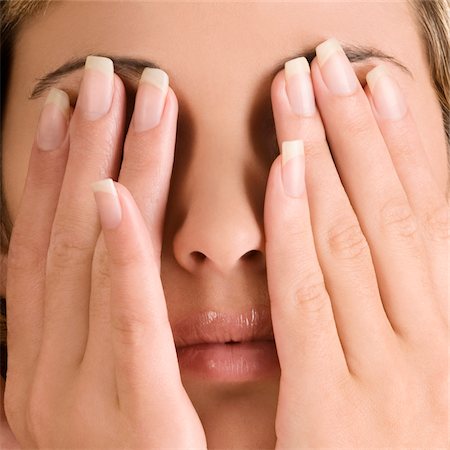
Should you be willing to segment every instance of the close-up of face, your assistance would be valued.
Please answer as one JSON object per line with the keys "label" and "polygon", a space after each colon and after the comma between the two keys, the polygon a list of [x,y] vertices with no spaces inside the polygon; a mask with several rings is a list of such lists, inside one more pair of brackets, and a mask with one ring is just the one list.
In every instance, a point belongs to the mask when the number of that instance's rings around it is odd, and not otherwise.
{"label": "close-up of face", "polygon": [[[270,95],[271,82],[287,60],[305,55],[311,63],[316,46],[330,37],[338,39],[348,54],[360,82],[365,87],[365,76],[377,63],[384,62],[403,90],[437,184],[445,192],[448,177],[447,144],[441,108],[432,84],[424,46],[413,10],[407,2],[204,2],[107,2],[52,2],[46,10],[24,22],[16,39],[3,115],[2,146],[4,195],[12,224],[16,219],[25,182],[32,143],[41,110],[50,86],[68,92],[72,108],[76,102],[87,55],[107,56],[115,62],[115,71],[126,87],[128,120],[131,114],[139,78],[144,66],[159,67],[167,73],[179,106],[178,126],[174,163],[164,225],[161,264],[161,276],[171,325],[197,314],[238,313],[246,317],[253,309],[259,317],[270,313],[270,302],[266,278],[265,235],[263,216],[265,190],[270,167],[278,152]],[[183,384],[201,420],[210,445],[224,448],[269,447],[275,444],[274,425],[280,381],[280,368],[247,377],[224,379],[208,375],[207,371],[190,371],[181,364]],[[38,86],[39,80],[74,59],[80,61],[73,69]]]}

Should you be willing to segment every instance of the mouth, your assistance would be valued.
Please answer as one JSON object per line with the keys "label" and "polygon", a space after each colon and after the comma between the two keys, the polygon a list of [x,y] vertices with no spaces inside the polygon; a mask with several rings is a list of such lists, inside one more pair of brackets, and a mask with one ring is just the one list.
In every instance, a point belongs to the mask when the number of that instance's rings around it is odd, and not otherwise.
{"label": "mouth", "polygon": [[262,379],[279,375],[280,371],[270,316],[270,309],[266,307],[253,307],[245,311],[235,312],[204,311],[187,317],[175,324],[173,330],[179,364],[183,377],[192,377],[205,380],[227,382],[238,382]]}

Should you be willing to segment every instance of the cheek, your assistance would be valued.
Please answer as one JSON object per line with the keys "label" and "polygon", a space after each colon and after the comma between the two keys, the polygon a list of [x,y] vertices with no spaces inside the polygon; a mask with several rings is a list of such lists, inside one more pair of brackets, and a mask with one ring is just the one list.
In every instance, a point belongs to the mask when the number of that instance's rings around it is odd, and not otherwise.
{"label": "cheek", "polygon": [[[14,223],[19,207],[20,201],[26,178],[30,153],[34,139],[35,131],[37,127],[42,100],[41,99],[31,100],[26,100],[18,102],[9,102],[5,105],[2,134],[2,173],[4,192],[11,220]],[[22,96],[16,96],[13,91],[10,91],[9,99],[16,98],[25,98]]]}
{"label": "cheek", "polygon": [[[447,143],[443,121],[442,112],[438,99],[431,86],[428,82],[424,81],[423,82],[415,83],[405,89],[409,104],[425,149],[435,179],[443,192],[446,190],[448,177],[448,166]],[[416,88],[420,85],[420,89]]]}

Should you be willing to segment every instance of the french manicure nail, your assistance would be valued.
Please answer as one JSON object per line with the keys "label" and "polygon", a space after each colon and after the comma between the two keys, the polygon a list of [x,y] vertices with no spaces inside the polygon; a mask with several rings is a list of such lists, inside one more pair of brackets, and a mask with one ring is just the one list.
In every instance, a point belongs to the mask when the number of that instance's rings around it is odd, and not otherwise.
{"label": "french manicure nail", "polygon": [[326,85],[332,94],[340,96],[347,96],[353,94],[357,89],[359,82],[354,70],[340,44],[335,38],[331,38],[316,47],[316,53],[322,77]]}
{"label": "french manicure nail", "polygon": [[39,149],[45,151],[50,151],[58,149],[62,144],[66,135],[68,124],[70,104],[68,96],[66,92],[55,88],[51,88],[43,107],[39,120],[36,137],[36,144]]}
{"label": "french manicure nail", "polygon": [[286,90],[290,105],[293,112],[299,116],[314,116],[316,109],[312,83],[310,73],[310,68],[307,59],[304,57],[300,57],[291,60],[285,63],[285,68]]}
{"label": "french manicure nail", "polygon": [[407,111],[407,106],[402,92],[395,79],[388,72],[384,65],[379,65],[366,74],[366,80],[370,90],[376,110],[382,118],[393,120],[398,120],[404,117]]}
{"label": "french manicure nail", "polygon": [[85,118],[92,121],[97,120],[104,116],[109,110],[111,106],[113,96],[114,80],[114,70],[113,61],[108,58],[96,56],[88,56],[86,59],[83,78],[78,98],[77,105]]}
{"label": "french manicure nail", "polygon": [[103,229],[109,230],[117,228],[122,220],[122,212],[119,198],[113,180],[110,178],[97,181],[91,184],[91,187],[94,193],[95,199],[99,213],[102,226]]}
{"label": "french manicure nail", "polygon": [[292,141],[283,141],[281,153],[282,161],[282,180],[285,192],[289,197],[300,198],[305,190],[305,168],[304,145],[303,140],[294,140]]}
{"label": "french manicure nail", "polygon": [[167,73],[162,70],[154,68],[145,68],[141,76],[136,97],[134,115],[133,120],[135,131],[140,132],[154,128],[160,123],[166,100],[168,90],[169,80]]}

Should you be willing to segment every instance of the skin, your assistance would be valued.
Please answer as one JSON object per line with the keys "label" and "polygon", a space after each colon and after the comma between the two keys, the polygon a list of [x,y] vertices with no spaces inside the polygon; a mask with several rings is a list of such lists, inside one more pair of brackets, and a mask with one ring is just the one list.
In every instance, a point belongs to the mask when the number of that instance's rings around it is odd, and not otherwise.
{"label": "skin", "polygon": [[[140,170],[131,150],[119,191],[123,200],[131,194],[143,212],[140,220],[131,200],[129,228],[133,223],[142,239],[145,223],[151,232],[153,249],[162,251],[161,275],[170,322],[205,308],[227,311],[255,305],[270,305],[281,366],[286,376],[273,379],[236,387],[203,384],[182,376],[189,399],[184,396],[170,358],[167,370],[173,375],[174,396],[154,414],[154,429],[167,430],[154,443],[166,442],[173,404],[179,405],[179,419],[190,425],[178,436],[203,444],[199,416],[210,448],[274,448],[276,423],[279,448],[300,445],[428,445],[445,446],[446,401],[445,364],[448,329],[445,299],[446,278],[439,267],[443,267],[444,232],[424,226],[425,206],[432,204],[443,214],[448,176],[445,135],[439,104],[431,86],[426,59],[407,3],[351,3],[225,4],[108,3],[74,2],[50,6],[46,15],[26,22],[17,43],[12,69],[3,130],[3,165],[6,199],[13,222],[19,217],[20,203],[36,129],[44,99],[27,100],[36,79],[77,54],[144,56],[157,62],[169,74],[171,87],[158,146],[165,169],[170,167],[178,101],[180,134],[173,171],[161,174],[160,192],[147,181],[158,176],[153,163]],[[376,118],[390,146],[383,155],[376,153],[374,123],[367,136],[342,132],[357,117],[368,117],[368,88],[359,92],[356,114],[330,96],[322,83],[317,60],[311,66],[316,99],[345,190],[337,185],[337,173],[326,157],[323,126],[318,116],[307,120],[290,116],[283,96],[284,78],[282,71],[273,79],[273,68],[297,54],[300,48],[315,46],[331,36],[349,43],[372,44],[398,59],[412,72],[413,78],[395,66],[388,66],[406,97],[410,115],[396,128]],[[420,243],[404,239],[394,253],[400,255],[390,268],[408,268],[394,286],[387,275],[379,287],[394,293],[395,301],[385,300],[391,326],[381,316],[366,246],[346,264],[338,246],[324,240],[338,212],[352,225],[348,201],[350,197],[372,250],[378,245],[388,257],[398,236],[390,228],[382,242],[370,231],[370,209],[375,203],[380,210],[387,198],[373,198],[373,192],[388,186],[398,192],[397,200],[407,196],[420,226]],[[268,148],[269,137],[259,137],[251,123],[269,116],[271,103],[274,111],[278,143],[293,139],[305,139],[308,199],[285,199],[279,185],[280,160]],[[327,277],[346,280],[351,272],[365,293],[367,311],[354,309],[361,323],[373,324],[384,346],[378,347],[347,317],[362,296],[348,294],[339,284],[329,293],[307,290],[308,272],[321,281],[317,258],[327,265]],[[414,398],[423,391],[415,386],[436,386],[435,391],[413,407],[422,412],[413,418],[400,395],[388,404],[390,413],[382,414],[390,388],[408,386],[407,393]],[[378,186],[371,185],[365,172],[350,169],[366,165],[359,151],[365,142],[384,170]],[[348,363],[361,383],[350,383],[344,375],[342,354],[330,321],[331,302],[336,309]],[[97,220],[89,182],[109,175],[99,170],[102,160],[99,155],[85,178],[82,190],[92,221]],[[125,227],[105,235],[108,255],[135,245]],[[84,73],[80,69],[57,84],[75,100]],[[8,414],[15,435],[29,443],[32,434],[11,406]],[[124,122],[125,91],[118,80],[115,104],[119,124]],[[422,308],[409,308],[402,294],[406,286],[417,294],[412,305],[431,299]],[[373,60],[353,65],[362,84],[366,73],[379,62]],[[413,157],[401,159],[399,150],[401,132],[412,137],[404,150]],[[373,405],[379,405],[359,416],[348,406],[355,402]],[[427,182],[422,198],[406,180],[420,179]],[[206,254],[208,259],[193,266],[187,263],[193,250]],[[99,244],[95,258],[96,268],[105,267],[105,249]],[[424,360],[433,368],[420,380],[413,377]],[[98,277],[98,298],[106,298],[108,280]],[[415,260],[432,268],[423,285],[418,282],[421,267]],[[137,254],[134,268],[159,265]],[[78,181],[73,169],[72,186],[64,198],[73,200]],[[146,338],[157,348],[166,328]],[[146,193],[159,200],[156,210],[143,200]],[[40,435],[41,442],[58,444],[60,437]],[[330,417],[319,407],[326,404],[339,413]],[[126,94],[132,97],[137,83],[129,80]],[[258,256],[244,263],[242,255],[255,250]],[[378,425],[393,420],[390,414],[404,419],[395,425]],[[393,172],[397,171],[406,188],[394,183]],[[319,306],[303,307],[309,294]],[[10,405],[19,404],[25,400],[10,394]],[[166,208],[164,200],[170,178],[172,185]],[[97,137],[105,140],[111,121]],[[386,260],[379,258],[377,270],[387,267]],[[17,308],[8,321],[25,314]],[[86,134],[90,127],[74,121]],[[385,162],[388,150],[395,164]],[[335,260],[325,260],[330,248]],[[164,235],[160,232],[165,209]],[[380,378],[389,380],[378,389]],[[129,398],[136,399],[136,392],[128,392]],[[334,194],[326,204],[326,192]],[[433,345],[423,337],[432,335]],[[38,308],[35,302],[23,308]],[[42,323],[32,328],[42,332]],[[307,226],[311,213],[312,230]],[[367,192],[366,200],[357,192]]]}

